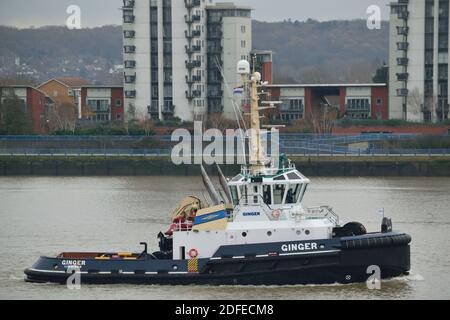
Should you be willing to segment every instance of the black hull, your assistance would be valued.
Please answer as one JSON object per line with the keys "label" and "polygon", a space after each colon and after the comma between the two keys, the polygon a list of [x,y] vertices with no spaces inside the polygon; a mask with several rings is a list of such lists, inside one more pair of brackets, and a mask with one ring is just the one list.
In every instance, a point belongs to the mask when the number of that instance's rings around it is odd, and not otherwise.
{"label": "black hull", "polygon": [[[340,241],[341,248],[337,250],[325,250],[321,252],[302,253],[283,256],[253,257],[239,258],[227,257],[214,260],[199,260],[199,273],[172,273],[164,271],[155,272],[155,274],[145,274],[142,266],[132,266],[141,270],[126,274],[117,272],[111,273],[102,273],[97,270],[91,270],[81,274],[81,284],[127,284],[150,285],[294,285],[347,283],[366,282],[370,275],[368,271],[368,266],[380,266],[382,279],[392,278],[407,274],[410,268],[410,255],[409,236],[405,235],[402,241],[376,242],[369,242],[353,241],[349,244],[347,240]],[[56,272],[50,269],[38,270],[33,268],[25,270],[26,281],[35,282],[45,282],[65,284],[70,274],[63,272]],[[39,263],[43,266],[48,258],[41,258]],[[151,265],[158,262],[148,260],[147,264]],[[165,261],[170,264],[175,261]]]}

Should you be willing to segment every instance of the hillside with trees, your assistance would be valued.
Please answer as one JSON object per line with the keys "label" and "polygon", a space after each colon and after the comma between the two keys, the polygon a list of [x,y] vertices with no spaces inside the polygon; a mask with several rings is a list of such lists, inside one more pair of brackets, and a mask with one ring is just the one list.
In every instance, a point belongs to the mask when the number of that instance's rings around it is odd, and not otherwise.
{"label": "hillside with trees", "polygon": [[[287,21],[279,22],[253,22],[253,45],[255,49],[274,50],[274,65],[275,81],[279,83],[300,82],[316,83],[325,82],[371,82],[377,68],[388,60],[388,22],[383,22],[381,30],[368,30],[365,20],[320,22],[313,20],[302,21]],[[18,29],[0,26],[0,79],[19,78],[21,82],[28,81],[40,82],[56,76],[81,76],[93,83],[112,84],[121,82],[122,70],[117,66],[122,64],[122,31],[120,26],[106,26],[92,29],[70,30],[64,27],[48,27],[32,29]]]}
{"label": "hillside with trees", "polygon": [[274,59],[275,81],[281,83],[286,82],[321,83],[372,82],[372,78],[379,66],[388,61],[389,35],[389,27],[388,22],[383,22],[381,30],[368,30],[365,20],[319,22],[314,20],[308,20],[304,22],[294,21],[288,21],[272,23],[253,21],[253,45],[255,49],[266,49],[275,51]]}

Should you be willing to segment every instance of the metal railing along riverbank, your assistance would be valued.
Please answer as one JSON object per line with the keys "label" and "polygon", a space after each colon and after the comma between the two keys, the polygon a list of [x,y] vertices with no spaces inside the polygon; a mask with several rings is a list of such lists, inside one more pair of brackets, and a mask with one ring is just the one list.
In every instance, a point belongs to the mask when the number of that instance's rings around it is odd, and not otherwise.
{"label": "metal railing along riverbank", "polygon": [[[450,157],[450,149],[371,149],[373,150],[338,148],[308,148],[281,148],[280,152],[291,157],[306,157],[310,156],[325,157],[366,157],[385,156],[389,157],[396,156],[415,156],[419,157],[428,156],[428,157],[443,156]],[[52,156],[59,157],[64,156],[97,157],[101,156],[108,157],[168,157],[172,154],[170,149],[41,149],[23,148],[9,149],[0,149],[0,156]]]}
{"label": "metal railing along riverbank", "polygon": [[[129,156],[133,157],[152,156],[170,156],[172,145],[170,136],[0,136],[0,155],[21,156]],[[342,157],[395,156],[450,156],[450,149],[443,149],[427,148],[423,149],[385,148],[376,147],[376,142],[391,141],[400,141],[416,139],[420,135],[412,134],[368,133],[370,134],[346,135],[287,134],[280,134],[280,152],[292,156],[331,156]],[[358,143],[367,143],[367,148],[358,148],[352,147]]]}

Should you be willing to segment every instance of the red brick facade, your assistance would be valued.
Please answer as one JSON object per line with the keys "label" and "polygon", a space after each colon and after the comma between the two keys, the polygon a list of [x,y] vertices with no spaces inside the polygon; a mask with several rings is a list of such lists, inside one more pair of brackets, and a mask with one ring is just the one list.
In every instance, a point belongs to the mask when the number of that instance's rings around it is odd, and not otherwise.
{"label": "red brick facade", "polygon": [[123,88],[113,88],[111,92],[111,113],[112,111],[111,119],[114,120],[123,120],[124,118],[124,95]]}
{"label": "red brick facade", "polygon": [[[389,108],[388,89],[387,85],[380,84],[330,85],[319,84],[317,85],[298,85],[269,85],[268,89],[271,93],[272,100],[295,99],[297,98],[303,100],[304,108],[303,118],[308,118],[312,113],[314,108],[320,105],[326,98],[330,98],[331,104],[339,108],[340,116],[350,116],[351,110],[347,104],[347,99],[363,100],[366,106],[370,103],[370,109],[365,109],[369,111],[364,113],[364,119],[376,119],[389,120]],[[292,92],[287,97],[283,97],[283,89],[298,89],[298,93],[305,92],[298,97],[292,96]],[[281,115],[282,111],[278,110],[278,119],[282,119]],[[350,88],[357,88],[356,92],[350,93]],[[359,94],[359,88],[361,88],[361,97]]]}
{"label": "red brick facade", "polygon": [[124,94],[123,87],[113,86],[110,87],[106,86],[86,86],[81,88],[81,119],[83,120],[96,119],[96,115],[94,111],[93,113],[88,106],[88,100],[98,98],[98,96],[89,96],[90,92],[101,91],[107,90],[108,94],[109,95],[101,97],[110,100],[110,108],[109,119],[112,121],[122,121],[124,118]]}

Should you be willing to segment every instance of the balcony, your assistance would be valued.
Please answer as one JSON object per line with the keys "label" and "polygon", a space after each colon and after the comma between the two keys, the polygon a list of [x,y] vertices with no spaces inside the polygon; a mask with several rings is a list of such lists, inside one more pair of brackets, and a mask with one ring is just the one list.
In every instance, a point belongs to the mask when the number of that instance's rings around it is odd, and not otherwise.
{"label": "balcony", "polygon": [[397,96],[401,97],[405,97],[408,96],[409,92],[409,90],[405,88],[401,88],[403,89],[397,89]]}
{"label": "balcony", "polygon": [[126,23],[134,23],[135,21],[135,17],[136,16],[127,14],[123,16],[123,22]]}
{"label": "balcony", "polygon": [[407,73],[397,73],[396,76],[397,76],[397,80],[400,81],[407,81],[409,77],[409,74]]}
{"label": "balcony", "polygon": [[187,9],[191,9],[197,7],[199,7],[201,4],[201,0],[185,0],[185,6]]}
{"label": "balcony", "polygon": [[128,60],[124,61],[124,67],[128,69],[135,68],[136,66],[136,61],[132,60]]}
{"label": "balcony", "polygon": [[404,51],[408,50],[409,46],[409,43],[407,42],[397,42],[397,48],[398,50],[402,50]]}
{"label": "balcony", "polygon": [[199,30],[192,30],[191,32],[185,31],[185,37],[188,39],[197,38],[201,36],[201,31]]}
{"label": "balcony", "polygon": [[136,46],[124,46],[124,51],[125,53],[129,53],[130,54],[135,53],[136,49]]}
{"label": "balcony", "polygon": [[197,90],[191,90],[193,91],[188,91],[184,92],[186,93],[186,98],[190,100],[194,98],[202,97],[201,96],[201,91]]}
{"label": "balcony", "polygon": [[407,66],[409,62],[409,59],[407,58],[397,58],[397,64],[400,66]]}
{"label": "balcony", "polygon": [[201,16],[199,15],[194,15],[188,16],[190,15],[185,15],[185,21],[187,24],[191,24],[196,22],[200,22],[201,20]]}
{"label": "balcony", "polygon": [[134,8],[135,4],[135,0],[123,0],[123,8],[131,9]]}
{"label": "balcony", "polygon": [[186,44],[185,49],[187,54],[191,54],[196,53],[201,51],[201,46],[195,46],[197,45],[191,46],[187,46]]}
{"label": "balcony", "polygon": [[201,76],[197,76],[195,75],[191,77],[187,76],[186,77],[186,82],[189,84],[193,84],[195,82],[201,82]]}
{"label": "balcony", "polygon": [[130,98],[131,99],[136,98],[136,92],[135,90],[131,90],[129,91],[125,91],[125,96],[126,98]]}
{"label": "balcony", "polygon": [[398,18],[404,20],[408,20],[409,16],[409,12],[407,11],[402,11],[398,13]]}
{"label": "balcony", "polygon": [[184,62],[186,63],[187,70],[188,69],[198,68],[201,67],[201,62],[197,60],[193,60],[195,61],[188,61]]}
{"label": "balcony", "polygon": [[398,35],[402,35],[407,36],[409,32],[409,27],[397,27],[397,33]]}
{"label": "balcony", "polygon": [[135,31],[131,30],[125,30],[124,32],[123,30],[124,38],[135,38]]}
{"label": "balcony", "polygon": [[135,83],[136,79],[136,75],[125,75],[124,78],[125,83],[130,84]]}

